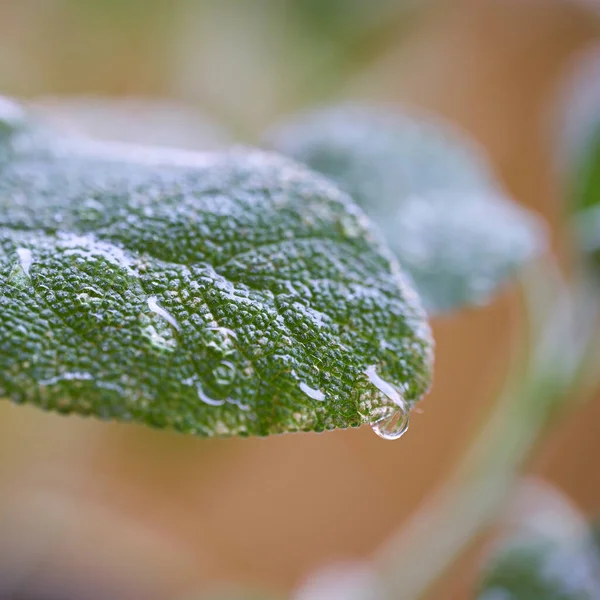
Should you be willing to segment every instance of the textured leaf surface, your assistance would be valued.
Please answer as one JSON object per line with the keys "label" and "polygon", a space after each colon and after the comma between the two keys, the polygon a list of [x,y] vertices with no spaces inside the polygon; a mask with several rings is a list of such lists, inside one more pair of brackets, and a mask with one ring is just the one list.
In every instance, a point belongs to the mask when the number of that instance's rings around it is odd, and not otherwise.
{"label": "textured leaf surface", "polygon": [[341,107],[317,111],[283,124],[267,135],[267,144],[335,180],[360,204],[379,226],[403,267],[410,272],[427,308],[433,313],[469,303],[482,303],[517,267],[537,254],[543,246],[544,233],[538,219],[503,195],[478,150],[446,126],[373,108]]}
{"label": "textured leaf surface", "polygon": [[26,129],[8,104],[0,150],[0,396],[50,409],[146,423],[202,435],[262,435],[291,431],[322,430],[374,422],[396,408],[398,390],[409,407],[427,390],[431,370],[431,336],[418,299],[386,251],[375,239],[363,214],[334,185],[282,158],[256,151],[195,155],[61,140]]}

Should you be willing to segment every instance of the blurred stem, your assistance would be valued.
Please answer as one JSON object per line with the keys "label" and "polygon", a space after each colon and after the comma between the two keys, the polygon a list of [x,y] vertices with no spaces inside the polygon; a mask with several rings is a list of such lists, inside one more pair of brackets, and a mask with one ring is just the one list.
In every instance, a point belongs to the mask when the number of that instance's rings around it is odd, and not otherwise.
{"label": "blurred stem", "polygon": [[571,288],[563,281],[555,264],[549,260],[537,264],[522,275],[521,282],[525,304],[525,314],[531,337],[523,350],[517,349],[506,385],[484,426],[471,444],[460,464],[445,486],[412,517],[407,525],[377,552],[376,561],[389,598],[405,598],[415,600],[423,597],[469,546],[493,521],[504,506],[513,483],[535,444],[560,411],[568,407],[568,399],[591,392],[597,383],[593,335],[596,322],[596,298],[590,298],[588,280],[584,272]]}

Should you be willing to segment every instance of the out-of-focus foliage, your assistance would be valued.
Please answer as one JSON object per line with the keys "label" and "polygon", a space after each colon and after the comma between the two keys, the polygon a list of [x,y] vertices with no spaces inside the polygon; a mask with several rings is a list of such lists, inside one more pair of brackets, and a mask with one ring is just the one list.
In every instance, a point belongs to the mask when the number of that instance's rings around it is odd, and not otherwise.
{"label": "out-of-focus foliage", "polygon": [[67,98],[49,97],[34,99],[28,106],[32,114],[59,130],[83,136],[88,136],[101,140],[206,151],[221,149],[230,142],[229,135],[225,128],[195,108],[181,103],[140,98],[117,98],[80,96]]}
{"label": "out-of-focus foliage", "polygon": [[294,593],[291,600],[388,600],[383,584],[375,570],[366,563],[356,562],[347,562],[328,566],[310,574]]}
{"label": "out-of-focus foliage", "polygon": [[576,236],[582,248],[597,270],[600,269],[600,121],[597,130],[597,136],[590,145],[581,168],[578,172],[579,179],[576,183],[576,194],[574,212],[573,216]]}
{"label": "out-of-focus foliage", "polygon": [[596,267],[600,270],[600,46],[596,46],[578,57],[572,74],[567,84],[562,107],[563,113],[559,158],[566,173],[569,200],[568,211],[572,214],[576,239],[587,256]]}
{"label": "out-of-focus foliage", "polygon": [[432,312],[440,312],[470,303],[483,303],[518,267],[538,254],[544,246],[544,230],[538,218],[505,197],[485,162],[480,157],[480,152],[448,126],[382,109],[351,106],[323,109],[285,122],[266,136],[268,145],[330,177],[344,188],[379,226],[403,267],[409,271],[426,306]]}
{"label": "out-of-focus foliage", "polygon": [[580,540],[559,540],[541,535],[536,537],[515,538],[498,552],[485,577],[482,593],[478,596],[479,600],[596,600],[600,597],[600,583],[597,578],[600,571],[599,557],[594,555],[591,547]]}
{"label": "out-of-focus foliage", "polygon": [[478,600],[598,600],[600,596],[600,552],[594,541],[593,533],[582,517],[560,494],[551,488],[529,489],[529,510],[516,518],[512,524],[511,533],[498,544],[485,570]]}
{"label": "out-of-focus foliage", "polygon": [[[325,2],[313,0],[256,0],[252,2],[200,0],[109,0],[54,0],[47,2],[32,0],[14,8],[0,9],[0,20],[15,22],[19,38],[16,43],[7,35],[1,44],[0,69],[4,93],[28,96],[50,93],[62,95],[99,92],[120,95],[169,96],[203,107],[242,135],[253,136],[276,114],[296,109],[308,102],[337,95],[355,76],[357,67],[380,53],[405,30],[431,1],[427,0],[356,0]],[[21,45],[30,48],[30,55],[26,60],[20,51]],[[53,43],[44,42],[50,35]]]}
{"label": "out-of-focus foliage", "polygon": [[177,599],[178,600],[288,600],[281,597],[266,593],[238,590],[225,591],[211,592],[203,594],[193,595]]}

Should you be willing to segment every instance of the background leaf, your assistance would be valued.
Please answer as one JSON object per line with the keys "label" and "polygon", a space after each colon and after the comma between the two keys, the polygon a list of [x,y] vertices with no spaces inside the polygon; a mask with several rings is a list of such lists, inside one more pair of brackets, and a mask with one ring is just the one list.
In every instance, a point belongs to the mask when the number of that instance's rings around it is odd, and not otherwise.
{"label": "background leaf", "polygon": [[538,219],[505,197],[481,156],[481,152],[448,126],[372,107],[344,106],[319,110],[285,122],[266,136],[267,144],[335,180],[360,204],[379,226],[403,267],[409,271],[427,308],[434,313],[450,309],[466,303],[481,303],[487,301],[492,292],[523,263],[538,254],[543,246],[544,232]]}
{"label": "background leaf", "polygon": [[600,46],[595,44],[579,56],[565,84],[560,108],[562,112],[561,125],[558,148],[558,158],[565,175],[567,183],[567,195],[570,201],[567,210],[574,228],[575,239],[589,261],[597,271],[600,266]]}
{"label": "background leaf", "polygon": [[224,127],[196,108],[177,102],[144,98],[119,98],[87,96],[76,97],[44,97],[29,103],[28,107],[31,112],[57,129],[91,137],[95,139],[194,150],[222,150],[229,142],[229,135]]}
{"label": "background leaf", "polygon": [[521,514],[513,515],[512,531],[495,549],[484,573],[479,600],[595,600],[600,598],[600,556],[591,531],[584,519],[562,494],[544,483],[530,484],[521,489],[521,508],[527,508]]}
{"label": "background leaf", "polygon": [[293,431],[314,431],[353,426],[389,418],[416,402],[429,386],[431,366],[431,336],[417,298],[370,229],[364,215],[333,185],[284,159],[252,150],[200,155],[64,140],[34,131],[13,134],[0,148],[0,396],[50,409],[139,422],[201,435],[262,435]]}
{"label": "background leaf", "polygon": [[600,583],[598,579],[600,560],[582,540],[561,540],[541,535],[536,537],[522,537],[513,539],[495,555],[493,564],[486,575],[483,587],[484,591],[478,596],[479,600],[501,600],[505,598],[513,600],[595,600],[600,597]]}

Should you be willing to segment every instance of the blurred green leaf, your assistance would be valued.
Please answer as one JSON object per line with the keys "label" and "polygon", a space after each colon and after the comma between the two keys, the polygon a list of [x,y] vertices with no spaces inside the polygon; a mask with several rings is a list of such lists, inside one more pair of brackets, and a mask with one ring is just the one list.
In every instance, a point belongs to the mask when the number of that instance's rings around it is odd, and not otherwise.
{"label": "blurred green leaf", "polygon": [[582,163],[579,167],[577,179],[575,183],[575,203],[572,208],[576,234],[584,252],[597,268],[600,268],[600,123],[598,123],[598,134],[589,145]]}
{"label": "blurred green leaf", "polygon": [[415,118],[373,107],[343,106],[320,110],[285,122],[266,136],[268,145],[330,177],[344,188],[379,226],[403,267],[409,271],[427,308],[434,313],[454,308],[467,303],[483,303],[518,267],[538,254],[544,246],[545,233],[539,219],[504,196],[479,151],[449,127],[423,118]]}
{"label": "blurred green leaf", "polygon": [[513,539],[497,553],[485,576],[479,600],[597,600],[600,596],[600,558],[595,554],[590,544],[583,540],[561,540],[542,535],[535,537],[525,537]]}
{"label": "blurred green leaf", "polygon": [[[376,240],[364,215],[330,182],[283,158],[248,149],[219,154],[195,154],[65,139],[38,129],[22,131],[5,118],[3,126],[15,132],[0,143],[0,396],[49,409],[145,423],[201,435],[260,435],[296,431],[315,431],[373,423],[392,416],[417,401],[429,386],[432,354],[430,332],[418,299],[383,246]],[[3,114],[13,115],[10,103]]]}
{"label": "blurred green leaf", "polygon": [[560,135],[559,158],[562,168],[566,170],[569,202],[568,211],[574,225],[575,240],[583,252],[585,257],[597,271],[600,267],[600,110],[600,47],[596,45],[588,49],[579,56],[565,86],[562,110],[563,111]]}
{"label": "blurred green leaf", "polygon": [[600,596],[600,554],[588,524],[584,518],[558,490],[535,480],[521,487],[520,505],[512,506],[513,511],[508,515],[512,533],[497,546],[485,570],[478,600],[598,600]]}

